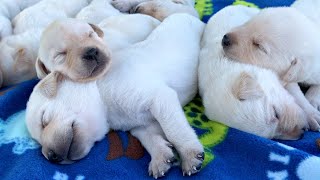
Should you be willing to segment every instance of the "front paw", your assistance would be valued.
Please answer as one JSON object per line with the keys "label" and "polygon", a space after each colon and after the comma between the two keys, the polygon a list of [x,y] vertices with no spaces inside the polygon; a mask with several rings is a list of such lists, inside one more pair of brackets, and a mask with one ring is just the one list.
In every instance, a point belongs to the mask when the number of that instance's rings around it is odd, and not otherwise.
{"label": "front paw", "polygon": [[314,111],[307,112],[308,118],[308,122],[309,126],[312,131],[320,131],[320,112],[314,109]]}
{"label": "front paw", "polygon": [[156,155],[152,157],[152,159],[150,163],[149,164],[149,175],[154,177],[156,179],[165,176],[165,175],[169,170],[177,161],[177,159],[174,154],[171,148],[172,148],[172,145],[169,145],[168,143],[168,145],[161,147]]}
{"label": "front paw", "polygon": [[191,175],[196,173],[199,172],[202,166],[202,164],[204,160],[205,155],[203,147],[200,143],[200,142],[196,144],[198,145],[193,145],[188,147],[184,147],[182,152],[179,153],[181,158],[181,163],[182,171],[184,176],[186,175],[191,176]]}
{"label": "front paw", "polygon": [[118,9],[120,12],[124,12],[125,13],[129,12],[130,8],[131,10],[133,6],[128,0],[112,0],[111,4],[115,7],[114,8]]}

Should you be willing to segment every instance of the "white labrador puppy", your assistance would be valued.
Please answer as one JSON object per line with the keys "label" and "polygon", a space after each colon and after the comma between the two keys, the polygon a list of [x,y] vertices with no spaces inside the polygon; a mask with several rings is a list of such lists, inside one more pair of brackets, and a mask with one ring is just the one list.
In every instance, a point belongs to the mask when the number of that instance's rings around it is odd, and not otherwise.
{"label": "white labrador puppy", "polygon": [[76,16],[77,19],[83,20],[89,23],[96,24],[100,23],[100,22],[108,17],[113,16],[119,15],[121,14],[119,10],[116,9],[109,3],[113,0],[93,0],[89,5],[81,10]]}
{"label": "white labrador puppy", "polygon": [[269,138],[292,140],[300,138],[306,123],[305,115],[302,109],[295,103],[293,98],[289,94],[283,87],[275,74],[269,70],[256,67],[252,65],[242,64],[231,61],[229,58],[225,57],[221,41],[225,33],[233,28],[242,24],[258,13],[257,9],[250,8],[243,6],[230,6],[221,10],[210,19],[205,30],[202,41],[201,48],[199,70],[199,86],[200,92],[205,108],[205,113],[210,119],[214,119],[229,126],[264,137]]}
{"label": "white labrador puppy", "polygon": [[294,96],[297,102],[308,115],[309,124],[311,129],[316,131],[320,130],[320,112],[316,109],[320,109],[320,95],[316,99],[309,99],[315,102],[313,107],[304,96],[297,83],[303,83],[309,85],[316,85],[310,88],[319,91],[320,79],[320,63],[319,59],[320,55],[320,40],[320,31],[316,24],[300,12],[294,8],[286,7],[280,7],[276,8],[267,8],[263,10],[249,21],[243,25],[235,28],[225,35],[222,41],[224,51],[227,57],[240,62],[252,64],[270,69],[276,72],[286,85],[286,89]]}
{"label": "white labrador puppy", "polygon": [[196,1],[192,0],[113,0],[112,3],[114,6],[122,12],[136,13],[140,13],[149,15],[158,19],[161,21],[170,15],[176,13],[187,13],[196,17],[198,17],[198,14],[194,7]]}
{"label": "white labrador puppy", "polygon": [[11,19],[13,18],[19,13],[26,8],[40,1],[41,0],[3,0],[1,1],[0,2],[0,40],[4,37],[8,36],[12,34],[12,30]]}
{"label": "white labrador puppy", "polygon": [[[61,21],[57,21],[51,24],[44,32],[41,38],[38,58],[36,65],[37,74],[39,78],[44,78],[50,71],[58,71],[68,77],[76,81],[85,81],[95,79],[104,73],[111,57],[110,52],[119,49],[123,48],[129,45],[143,40],[159,25],[160,21],[145,15],[138,14],[134,15],[123,15],[111,17],[103,21],[100,25],[102,29],[92,24],[89,24],[79,20],[68,19]],[[66,37],[73,37],[65,43],[60,43],[65,41]]]}
{"label": "white labrador puppy", "polygon": [[[149,165],[149,173],[156,178],[163,176],[170,168],[175,160],[172,146],[176,149],[180,157],[182,169],[184,174],[190,175],[199,171],[204,157],[203,148],[195,133],[188,123],[181,106],[185,104],[192,99],[197,91],[197,68],[200,43],[204,24],[194,17],[184,14],[177,14],[171,16],[155,29],[148,38],[144,41],[117,52],[113,53],[112,64],[108,71],[95,85],[95,81],[77,84],[57,72],[53,72],[48,75],[37,85],[28,102],[26,119],[28,128],[31,134],[42,146],[42,152],[50,161],[58,163],[65,163],[83,158],[89,151],[95,142],[111,129],[129,131],[140,140],[151,156],[151,161]],[[91,109],[98,109],[98,114]],[[104,105],[99,100],[101,96]],[[100,117],[105,113],[105,119]]]}

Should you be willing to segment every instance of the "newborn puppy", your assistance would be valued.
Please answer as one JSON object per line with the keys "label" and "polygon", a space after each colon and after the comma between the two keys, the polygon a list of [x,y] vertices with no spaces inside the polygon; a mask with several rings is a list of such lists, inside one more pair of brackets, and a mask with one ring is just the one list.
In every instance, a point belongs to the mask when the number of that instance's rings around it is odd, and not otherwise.
{"label": "newborn puppy", "polygon": [[12,22],[13,26],[13,33],[18,34],[26,31],[33,28],[45,28],[51,23],[55,20],[64,19],[68,17],[73,17],[84,7],[88,5],[88,0],[67,0],[69,1],[61,0],[42,0],[42,1],[26,9],[20,13],[14,18]]}
{"label": "newborn puppy", "polygon": [[23,33],[6,37],[0,42],[0,73],[0,79],[3,79],[3,84],[0,83],[0,87],[3,86],[7,86],[15,84],[27,80],[34,78],[36,75],[35,65],[40,40],[40,36],[43,29],[33,29]]}
{"label": "newborn puppy", "polygon": [[74,80],[79,81],[85,81],[97,78],[106,72],[110,59],[110,52],[103,40],[103,31],[98,27],[92,24],[85,23],[79,20],[71,19],[66,19],[62,21],[56,21],[52,23],[46,28],[41,37],[39,51],[36,66],[37,74],[39,78],[43,78],[48,73],[48,69],[51,71],[57,71]]}
{"label": "newborn puppy", "polygon": [[[42,146],[42,154],[50,161],[55,163],[68,164],[72,163],[77,160],[82,158],[89,153],[95,142],[103,139],[105,135],[109,130],[106,117],[106,109],[102,101],[95,81],[84,84],[73,82],[65,78],[60,73],[52,73],[37,84],[34,89],[27,104],[26,117],[26,124],[33,138],[39,142]],[[48,96],[58,83],[59,85],[58,92],[53,99],[52,96]]]}
{"label": "newborn puppy", "polygon": [[[197,92],[197,69],[200,41],[204,25],[200,20],[185,14],[177,14],[171,16],[156,28],[146,40],[114,53],[112,65],[106,74],[97,81],[98,92],[94,89],[88,92],[87,88],[93,88],[95,81],[80,83],[76,87],[72,81],[57,72],[52,72],[37,85],[28,102],[26,119],[28,128],[32,136],[41,143],[44,155],[53,162],[62,163],[77,160],[85,156],[95,141],[101,138],[103,134],[108,132],[109,128],[117,130],[129,131],[140,140],[151,156],[151,161],[149,165],[149,173],[156,178],[163,176],[171,167],[175,159],[172,146],[176,149],[180,157],[183,173],[189,175],[198,172],[204,159],[204,150],[195,133],[188,123],[181,106],[190,101]],[[102,123],[102,118],[88,114],[94,112],[91,108],[98,108],[99,104],[91,104],[99,102],[99,92],[103,103],[102,107],[105,112],[106,124]],[[57,44],[68,44],[71,38],[66,38],[61,41],[56,41]],[[82,120],[78,117],[91,117]],[[80,116],[79,112],[86,114]],[[184,129],[178,132],[177,129]]]}
{"label": "newborn puppy", "polygon": [[210,19],[205,30],[202,41],[201,48],[199,70],[199,88],[201,97],[202,97],[205,109],[205,113],[210,119],[214,119],[231,127],[257,135],[268,138],[291,140],[299,139],[303,133],[303,129],[306,125],[305,113],[294,101],[293,97],[284,89],[276,75],[271,71],[250,65],[234,62],[225,56],[221,42],[224,34],[234,27],[241,25],[258,13],[257,9],[250,8],[243,6],[230,6],[221,10]]}
{"label": "newborn puppy", "polygon": [[111,0],[93,0],[89,5],[81,10],[76,16],[76,18],[87,22],[89,23],[96,24],[100,23],[103,20],[110,16],[120,15],[120,14],[119,10],[116,9],[110,4]]}
{"label": "newborn puppy", "polygon": [[[111,51],[123,48],[129,45],[143,40],[159,25],[159,21],[151,17],[136,14],[138,15],[122,15],[110,17],[101,22],[99,25],[102,29],[92,24],[89,24],[79,20],[68,19],[63,21],[57,21],[53,23],[46,29],[42,35],[40,45],[37,63],[36,64],[37,74],[39,78],[43,78],[51,71],[58,71],[70,78],[76,81],[84,81],[98,78],[100,76],[107,70],[107,66],[110,60],[110,49]],[[69,37],[69,41],[65,42],[65,37]]]}
{"label": "newborn puppy", "polygon": [[[320,112],[310,104],[304,96],[299,88],[297,83],[302,83],[310,85],[320,85],[320,63],[319,59],[320,55],[320,40],[320,33],[319,29],[315,23],[294,8],[282,7],[280,8],[268,8],[263,10],[249,21],[243,25],[230,30],[222,39],[222,43],[224,51],[227,57],[240,62],[247,63],[270,69],[277,73],[279,77],[283,80],[286,85],[287,90],[295,97],[297,102],[308,115],[309,124],[312,130],[320,130]],[[320,105],[320,98],[315,105],[317,109]],[[319,89],[319,86],[314,87]]]}
{"label": "newborn puppy", "polygon": [[194,7],[195,2],[192,0],[115,0],[111,3],[122,12],[139,13],[149,15],[161,21],[163,21],[165,18],[174,13],[185,13],[198,17],[198,14]]}

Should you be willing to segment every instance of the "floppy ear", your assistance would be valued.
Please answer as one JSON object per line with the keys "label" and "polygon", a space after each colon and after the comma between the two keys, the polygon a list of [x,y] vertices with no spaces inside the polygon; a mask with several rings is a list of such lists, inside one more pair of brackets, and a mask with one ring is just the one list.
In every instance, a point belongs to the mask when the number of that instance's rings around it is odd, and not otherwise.
{"label": "floppy ear", "polygon": [[14,71],[16,72],[20,71],[19,72],[31,71],[31,67],[32,69],[33,67],[34,60],[33,62],[30,56],[29,58],[25,48],[18,48],[18,49],[15,53],[15,54]]}
{"label": "floppy ear", "polygon": [[53,72],[49,74],[46,77],[40,81],[38,85],[39,90],[45,97],[52,98],[56,96],[59,84],[60,84],[63,79],[63,75],[61,73],[57,72]]}
{"label": "floppy ear", "polygon": [[41,60],[40,61],[39,56],[36,61],[35,65],[37,76],[39,79],[42,79],[46,77],[50,72],[45,66]]}
{"label": "floppy ear", "polygon": [[293,61],[292,61],[290,66],[287,72],[283,75],[282,80],[289,83],[294,82],[298,82],[300,81],[299,77],[301,77],[303,72],[303,66],[301,62],[302,61],[296,58],[293,58]]}
{"label": "floppy ear", "polygon": [[240,75],[236,81],[236,82],[232,88],[232,92],[235,97],[241,101],[246,100],[251,100],[260,98],[264,96],[264,93],[257,81],[251,76],[248,73],[244,72],[240,74]]}
{"label": "floppy ear", "polygon": [[101,28],[96,25],[89,23],[89,24],[92,28],[98,35],[99,37],[103,38],[104,37],[104,33]]}

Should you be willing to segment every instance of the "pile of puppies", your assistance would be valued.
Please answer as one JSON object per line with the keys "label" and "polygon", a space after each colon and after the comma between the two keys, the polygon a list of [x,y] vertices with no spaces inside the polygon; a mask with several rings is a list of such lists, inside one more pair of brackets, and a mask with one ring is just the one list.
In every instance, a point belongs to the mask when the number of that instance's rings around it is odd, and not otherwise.
{"label": "pile of puppies", "polygon": [[[320,45],[317,40],[320,33],[319,11],[308,12],[307,9],[317,5],[315,0],[300,0],[291,7],[270,8],[259,10],[241,6],[232,6],[224,8],[212,17],[206,26],[199,20],[192,0],[72,0],[68,1],[56,0],[28,1],[24,3],[17,1],[23,11],[12,15],[2,14],[3,18],[12,24],[13,30],[7,29],[1,32],[0,59],[0,78],[5,86],[23,81],[37,75],[41,80],[34,89],[27,105],[26,121],[29,132],[42,146],[42,153],[51,162],[64,164],[74,162],[86,156],[96,141],[100,141],[110,129],[128,131],[139,139],[151,156],[149,167],[149,174],[156,178],[164,176],[175,163],[177,159],[174,149],[178,152],[183,174],[190,175],[199,172],[204,158],[204,150],[195,133],[188,123],[182,109],[195,95],[199,85],[199,92],[203,100],[206,115],[229,126],[264,137],[290,140],[299,139],[307,128],[316,131],[320,130],[320,75],[320,65],[317,61]],[[297,83],[312,85],[304,96]]]}

